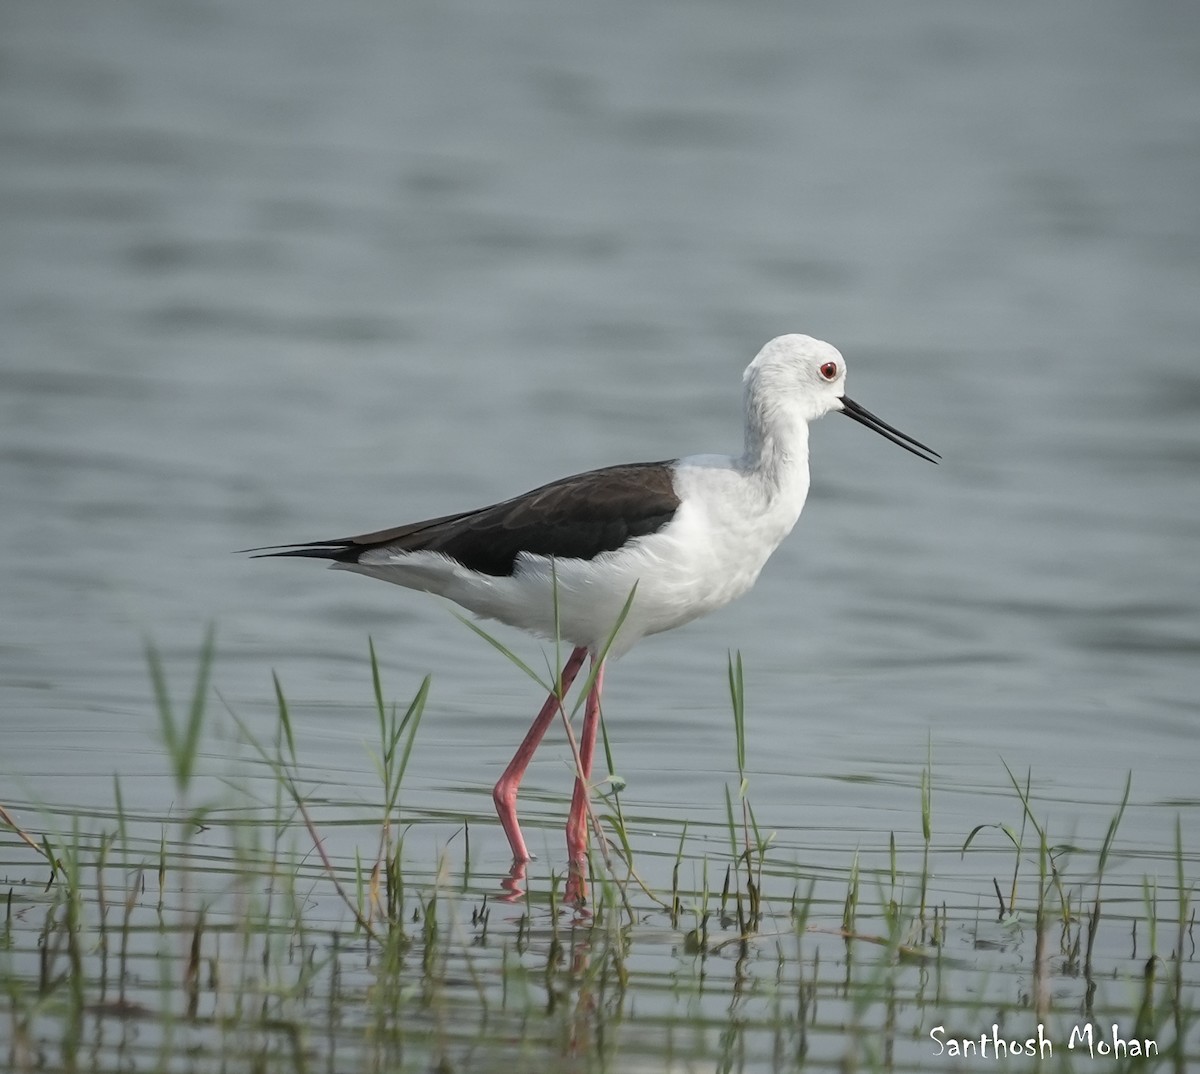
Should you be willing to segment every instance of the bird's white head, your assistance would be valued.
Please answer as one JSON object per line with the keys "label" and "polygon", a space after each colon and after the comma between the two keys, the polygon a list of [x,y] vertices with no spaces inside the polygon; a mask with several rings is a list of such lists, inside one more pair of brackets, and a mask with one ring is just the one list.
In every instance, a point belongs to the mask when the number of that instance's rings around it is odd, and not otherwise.
{"label": "bird's white head", "polygon": [[840,408],[845,389],[845,360],[837,349],[823,341],[802,334],[790,334],[777,337],[766,344],[745,371],[744,382],[748,396],[753,398],[766,410],[773,411],[782,406],[807,422]]}

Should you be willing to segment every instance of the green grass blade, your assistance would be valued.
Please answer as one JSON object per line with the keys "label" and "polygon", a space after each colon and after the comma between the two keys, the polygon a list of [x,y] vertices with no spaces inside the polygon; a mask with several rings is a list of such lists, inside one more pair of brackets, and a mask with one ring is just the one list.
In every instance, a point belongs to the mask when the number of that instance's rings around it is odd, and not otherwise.
{"label": "green grass blade", "polygon": [[378,661],[373,639],[368,637],[369,658],[372,680],[373,693],[382,736],[386,737],[386,729],[387,709],[384,698]]}
{"label": "green grass blade", "polygon": [[146,657],[149,668],[157,712],[159,716],[161,731],[169,752],[173,759],[177,752],[175,720],[161,657],[156,647],[151,643],[146,644]]}
{"label": "green grass blade", "polygon": [[147,643],[146,654],[161,731],[167,748],[177,786],[182,791],[187,789],[195,765],[207,702],[208,690],[215,649],[215,630],[210,626],[206,632],[200,656],[196,679],[185,725],[181,727],[174,711],[161,655],[153,644]]}
{"label": "green grass blade", "polygon": [[451,614],[498,651],[516,667],[522,671],[541,687],[549,692],[553,688],[541,678],[533,669],[502,642],[468,618],[452,610]]}
{"label": "green grass blade", "polygon": [[1099,897],[1099,888],[1117,831],[1128,803],[1131,789],[1132,771],[1128,771],[1122,798],[1117,811],[1110,821],[1101,849],[1098,860],[1097,897]]}
{"label": "green grass blade", "polygon": [[291,763],[294,768],[297,758],[294,736],[289,707],[284,694],[281,682],[277,674],[273,670],[272,677],[279,721],[284,734]]}
{"label": "green grass blade", "polygon": [[392,800],[393,805],[398,794],[409,761],[428,696],[432,679],[430,675],[426,675],[401,722],[398,729],[401,734],[411,724],[395,773]]}
{"label": "green grass blade", "polygon": [[738,650],[735,660],[734,654],[729,654],[727,659],[729,684],[735,731],[737,769],[743,783],[745,779],[746,756],[744,674],[742,655]]}
{"label": "green grass blade", "polygon": [[183,781],[184,785],[189,780],[196,760],[207,703],[208,689],[215,656],[215,629],[210,625],[207,630],[202,648],[196,681],[188,715],[188,720],[182,745]]}
{"label": "green grass blade", "polygon": [[724,788],[727,824],[730,841],[731,856],[736,860],[738,858],[737,825],[735,820],[731,794],[727,783]]}

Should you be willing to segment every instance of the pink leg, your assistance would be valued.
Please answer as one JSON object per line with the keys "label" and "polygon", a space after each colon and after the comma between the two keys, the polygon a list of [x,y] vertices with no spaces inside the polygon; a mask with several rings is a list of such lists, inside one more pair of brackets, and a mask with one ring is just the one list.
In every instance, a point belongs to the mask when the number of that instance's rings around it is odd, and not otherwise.
{"label": "pink leg", "polygon": [[569,868],[582,878],[587,857],[588,815],[587,806],[592,763],[599,724],[604,671],[602,662],[596,669],[592,687],[587,698],[584,721],[579,743],[580,766],[581,771],[577,774],[571,808],[566,828]]}
{"label": "pink leg", "polygon": [[493,790],[493,798],[499,818],[511,847],[515,862],[522,863],[532,860],[519,827],[516,808],[517,793],[520,783],[537,747],[560,708],[560,698],[568,692],[582,665],[587,652],[587,648],[579,647],[573,650],[562,670],[559,692],[550,694],[518,749]]}

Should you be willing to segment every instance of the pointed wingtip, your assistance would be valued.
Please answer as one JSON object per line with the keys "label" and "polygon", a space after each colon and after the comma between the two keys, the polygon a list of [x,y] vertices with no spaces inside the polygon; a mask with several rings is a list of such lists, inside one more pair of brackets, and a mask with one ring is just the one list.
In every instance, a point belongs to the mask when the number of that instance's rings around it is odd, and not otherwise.
{"label": "pointed wingtip", "polygon": [[232,554],[247,555],[251,558],[282,558],[286,557],[338,559],[354,546],[354,542],[347,540],[314,542],[257,547],[237,550]]}

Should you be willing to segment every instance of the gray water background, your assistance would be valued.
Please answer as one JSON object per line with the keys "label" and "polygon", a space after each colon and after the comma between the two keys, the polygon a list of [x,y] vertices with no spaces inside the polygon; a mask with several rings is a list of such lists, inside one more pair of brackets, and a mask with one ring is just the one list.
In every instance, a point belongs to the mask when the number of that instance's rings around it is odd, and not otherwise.
{"label": "gray water background", "polygon": [[[378,645],[389,695],[405,700],[429,672],[434,685],[404,802],[448,817],[410,837],[442,844],[468,815],[478,857],[498,870],[508,855],[487,794],[540,701],[536,688],[429,597],[294,562],[248,562],[232,549],[357,532],[491,502],[566,473],[612,463],[740,447],[740,371],[770,336],[801,330],[832,341],[848,357],[850,395],[945,455],[936,470],[838,417],[813,430],[813,491],[802,519],[749,596],[710,618],[641,645],[610,672],[605,710],[629,809],[645,817],[721,819],[734,760],[724,664],[731,648],[747,661],[750,775],[758,817],[799,860],[917,828],[916,774],[933,751],[936,838],[954,845],[978,822],[1017,819],[1000,758],[1033,782],[1058,831],[1098,838],[1131,769],[1134,799],[1122,835],[1151,854],[1171,845],[1175,813],[1196,816],[1200,617],[1200,8],[1187,3],[601,4],[315,2],[65,3],[7,0],[0,24],[0,802],[92,809],[111,804],[113,773],[121,773],[127,806],[161,812],[171,800],[142,646],[149,638],[163,651],[175,690],[185,694],[205,626],[217,626],[216,685],[227,704],[265,736],[273,728],[271,669],[289,692],[309,773],[335,798],[375,798],[367,636]],[[531,846],[559,857],[568,777],[560,734],[529,774]],[[237,748],[217,734],[204,743],[211,772]],[[530,662],[541,662],[539,643],[499,631]]]}

